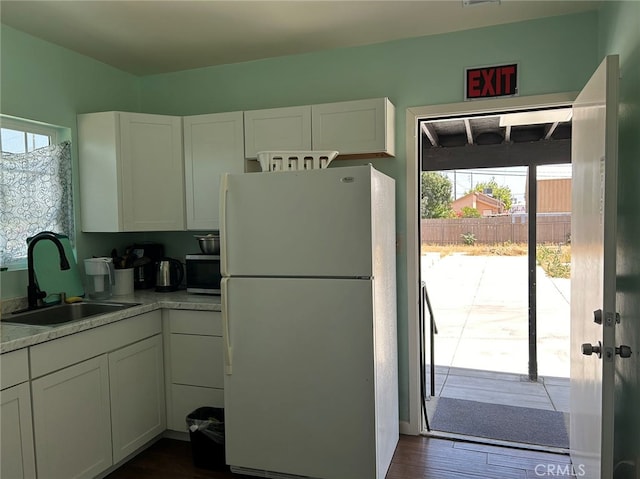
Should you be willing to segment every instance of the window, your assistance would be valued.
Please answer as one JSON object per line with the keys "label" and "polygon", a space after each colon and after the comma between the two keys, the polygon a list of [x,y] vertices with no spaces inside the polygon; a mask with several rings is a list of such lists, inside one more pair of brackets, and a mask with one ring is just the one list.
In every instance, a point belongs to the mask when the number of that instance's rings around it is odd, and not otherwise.
{"label": "window", "polygon": [[43,131],[39,133],[32,131],[26,131],[8,128],[1,128],[0,143],[2,147],[2,153],[12,153],[14,154],[30,152],[41,147],[50,146],[54,135]]}
{"label": "window", "polygon": [[0,167],[0,261],[3,267],[11,269],[20,269],[26,267],[27,244],[25,240],[41,231],[50,231],[65,234],[71,238],[74,234],[71,174],[71,155],[70,142],[58,142],[59,131],[56,127],[0,116],[0,148],[2,153]]}

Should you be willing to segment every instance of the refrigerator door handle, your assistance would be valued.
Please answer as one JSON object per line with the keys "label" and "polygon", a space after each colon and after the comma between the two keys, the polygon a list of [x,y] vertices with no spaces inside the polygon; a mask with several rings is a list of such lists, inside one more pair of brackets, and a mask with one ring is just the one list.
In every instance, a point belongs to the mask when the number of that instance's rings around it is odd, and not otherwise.
{"label": "refrigerator door handle", "polygon": [[220,223],[221,263],[221,273],[223,276],[227,275],[226,241],[226,231],[227,233],[226,223],[227,213],[226,215],[227,205],[228,179],[228,173],[224,173],[221,179],[220,196]]}
{"label": "refrigerator door handle", "polygon": [[226,289],[226,279],[223,279],[223,284],[221,298],[222,320],[224,351],[224,355],[225,375],[232,375],[232,352],[231,343],[229,335],[229,326],[228,303],[226,299],[227,294]]}

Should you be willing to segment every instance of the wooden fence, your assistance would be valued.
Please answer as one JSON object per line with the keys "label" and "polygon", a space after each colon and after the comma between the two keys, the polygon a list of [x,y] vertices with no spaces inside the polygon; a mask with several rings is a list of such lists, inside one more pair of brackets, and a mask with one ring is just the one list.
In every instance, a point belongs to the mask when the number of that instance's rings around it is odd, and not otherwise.
{"label": "wooden fence", "polygon": [[[431,244],[464,244],[462,234],[472,233],[476,238],[475,242],[481,244],[510,243],[526,243],[528,239],[528,216],[516,214],[495,217],[444,219],[421,219],[421,242]],[[571,213],[537,214],[537,242],[558,244],[565,243],[570,239],[571,225]]]}

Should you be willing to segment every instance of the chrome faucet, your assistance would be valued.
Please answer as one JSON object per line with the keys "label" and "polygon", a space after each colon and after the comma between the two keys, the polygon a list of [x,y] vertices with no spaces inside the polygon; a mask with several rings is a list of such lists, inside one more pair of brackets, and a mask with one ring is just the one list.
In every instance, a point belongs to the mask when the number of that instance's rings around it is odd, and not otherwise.
{"label": "chrome faucet", "polygon": [[28,310],[36,309],[38,306],[38,300],[46,297],[46,292],[38,290],[35,278],[33,262],[34,247],[40,240],[50,240],[55,244],[58,250],[60,261],[60,270],[69,270],[70,266],[62,244],[53,232],[41,232],[34,236],[29,243],[27,252],[28,272]]}

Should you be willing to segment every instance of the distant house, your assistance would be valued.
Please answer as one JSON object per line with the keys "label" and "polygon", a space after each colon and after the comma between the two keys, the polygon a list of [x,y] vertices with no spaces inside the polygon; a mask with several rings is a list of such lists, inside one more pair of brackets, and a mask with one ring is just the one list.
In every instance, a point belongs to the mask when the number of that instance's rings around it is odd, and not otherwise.
{"label": "distant house", "polygon": [[500,200],[491,196],[478,192],[471,192],[464,196],[463,196],[452,202],[452,210],[457,213],[461,213],[464,207],[476,208],[482,216],[490,216],[505,213],[505,204]]}
{"label": "distant house", "polygon": [[539,179],[537,182],[537,213],[571,213],[571,178],[557,178],[555,179]]}

